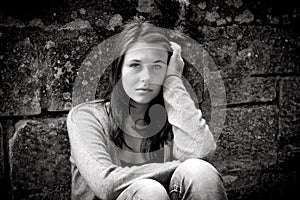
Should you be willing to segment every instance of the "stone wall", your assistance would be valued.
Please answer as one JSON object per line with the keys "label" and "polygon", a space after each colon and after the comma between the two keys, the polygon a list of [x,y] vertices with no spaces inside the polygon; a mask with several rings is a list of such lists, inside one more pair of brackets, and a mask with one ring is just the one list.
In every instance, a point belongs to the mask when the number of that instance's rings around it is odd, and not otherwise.
{"label": "stone wall", "polygon": [[[278,3],[272,1],[228,0],[133,0],[107,0],[103,1],[89,0],[40,1],[32,0],[21,2],[11,0],[0,6],[0,129],[1,133],[0,160],[0,181],[4,199],[70,199],[70,181],[69,145],[66,128],[66,116],[72,105],[72,90],[80,67],[93,48],[109,37],[119,33],[126,22],[139,18],[150,20],[159,26],[183,33],[203,45],[217,67],[216,72],[220,74],[225,86],[226,100],[224,104],[211,104],[211,97],[206,85],[201,84],[200,78],[191,72],[186,72],[185,76],[190,82],[200,102],[204,115],[209,123],[211,111],[216,110],[226,114],[225,123],[221,125],[222,130],[218,139],[218,148],[213,163],[222,174],[230,199],[280,199],[287,198],[296,193],[299,182],[299,171],[300,145],[299,141],[300,119],[300,34],[298,29],[300,16],[300,7],[290,0]],[[103,75],[97,88],[100,93],[106,85],[107,75]]]}

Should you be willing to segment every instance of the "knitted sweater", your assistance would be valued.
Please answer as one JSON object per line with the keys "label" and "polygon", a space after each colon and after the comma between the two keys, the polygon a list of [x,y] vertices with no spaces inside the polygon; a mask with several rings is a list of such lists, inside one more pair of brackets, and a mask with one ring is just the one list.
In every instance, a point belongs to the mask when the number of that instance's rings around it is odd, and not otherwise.
{"label": "knitted sweater", "polygon": [[[172,126],[174,137],[172,145],[166,145],[161,149],[163,157],[163,163],[149,163],[128,167],[122,167],[121,162],[121,157],[122,149],[118,148],[110,139],[109,134],[109,118],[107,108],[107,104],[100,100],[93,101],[84,103],[72,108],[68,115],[67,121],[67,125],[71,148],[71,157],[70,157],[72,173],[72,199],[93,199],[112,200],[116,199],[123,190],[137,180],[146,178],[150,178],[158,181],[164,185],[168,183],[174,171],[181,162],[190,158],[203,158],[211,152],[215,150],[216,146],[214,139],[204,119],[200,110],[196,108],[195,104],[186,90],[181,79],[175,76],[168,76],[165,81],[163,92],[164,100],[169,122]],[[126,152],[126,154],[133,154],[130,156],[135,156],[133,152]],[[141,154],[137,153],[141,158]]]}

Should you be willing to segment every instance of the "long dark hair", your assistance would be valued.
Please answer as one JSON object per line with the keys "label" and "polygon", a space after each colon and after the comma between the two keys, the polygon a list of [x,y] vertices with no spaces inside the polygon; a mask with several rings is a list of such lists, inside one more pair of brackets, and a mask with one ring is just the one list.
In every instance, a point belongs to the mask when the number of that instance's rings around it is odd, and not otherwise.
{"label": "long dark hair", "polygon": [[[109,115],[110,119],[109,130],[110,138],[116,146],[120,148],[124,145],[128,146],[124,139],[124,133],[121,128],[124,127],[125,120],[129,115],[129,106],[130,98],[126,93],[120,80],[121,78],[121,71],[126,51],[136,42],[154,43],[159,44],[164,46],[168,52],[168,65],[172,53],[171,44],[167,38],[161,30],[148,22],[133,22],[126,25],[124,29],[120,34],[116,43],[114,52],[117,58],[112,63],[110,67],[110,74],[108,87],[104,95],[104,101],[109,102]],[[166,119],[163,123],[158,119],[152,117],[150,121],[160,127],[160,131],[156,134],[143,139],[141,152],[150,152],[158,150],[165,144],[172,140],[173,136],[170,125]],[[145,117],[146,122],[150,123],[149,110],[153,105],[158,104],[164,108],[163,90],[161,89],[159,94],[151,101]]]}

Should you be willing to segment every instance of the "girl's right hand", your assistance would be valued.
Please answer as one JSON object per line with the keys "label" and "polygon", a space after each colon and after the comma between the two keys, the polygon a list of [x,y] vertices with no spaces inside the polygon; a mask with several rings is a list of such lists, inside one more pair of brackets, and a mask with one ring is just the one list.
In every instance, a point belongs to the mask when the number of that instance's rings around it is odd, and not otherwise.
{"label": "girl's right hand", "polygon": [[167,71],[166,77],[173,75],[180,77],[181,77],[183,70],[184,66],[184,62],[181,56],[181,46],[178,44],[174,42],[170,42],[171,44],[171,48],[173,49],[173,53],[170,59]]}

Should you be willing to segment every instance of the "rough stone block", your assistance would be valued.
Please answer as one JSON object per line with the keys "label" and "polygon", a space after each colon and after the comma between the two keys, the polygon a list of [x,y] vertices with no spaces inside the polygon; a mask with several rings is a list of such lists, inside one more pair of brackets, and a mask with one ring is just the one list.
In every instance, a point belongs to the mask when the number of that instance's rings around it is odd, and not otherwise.
{"label": "rough stone block", "polygon": [[65,117],[53,119],[51,118],[44,119],[24,120],[18,122],[15,126],[16,131],[9,142],[9,147],[11,170],[11,179],[13,190],[13,199],[70,199],[71,174],[69,161],[70,151],[66,127]]}
{"label": "rough stone block", "polygon": [[204,35],[208,35],[209,39],[205,40],[204,45],[206,49],[220,68],[222,72],[222,76],[226,78],[230,77],[265,74],[275,74],[296,73],[300,73],[299,56],[299,46],[300,44],[298,39],[299,35],[293,31],[284,29],[267,26],[258,27],[254,26],[243,26],[231,25],[233,26],[221,27],[208,27],[200,29]]}
{"label": "rough stone block", "polygon": [[1,46],[0,61],[1,66],[0,71],[0,79],[2,83],[0,86],[0,96],[3,100],[1,102],[0,115],[32,115],[41,113],[41,108],[45,108],[50,111],[58,111],[69,110],[72,105],[72,88],[77,74],[82,63],[86,58],[91,49],[107,36],[106,34],[99,35],[91,29],[67,30],[42,30],[38,28],[30,28],[26,27],[18,29],[7,27],[1,27],[1,33],[0,42]]}
{"label": "rough stone block", "polygon": [[68,110],[71,108],[72,96],[72,86],[80,65],[85,58],[90,48],[97,44],[101,38],[106,35],[99,36],[89,29],[89,31],[84,30],[51,30],[45,31],[35,28],[26,28],[18,29],[1,27],[1,34],[0,41],[2,50],[0,56],[1,63],[0,76],[2,83],[0,87],[1,106],[0,115],[30,115],[39,114],[42,108],[46,108],[50,111],[57,111]]}
{"label": "rough stone block", "polygon": [[[208,81],[205,88],[208,94],[204,97],[204,101],[209,101],[213,100],[213,102],[209,103],[206,102],[205,104],[213,106],[222,106],[226,105],[247,103],[260,102],[270,102],[276,99],[276,84],[275,79],[270,78],[252,77],[238,77],[234,78],[219,79],[214,81],[214,79]],[[225,93],[224,97],[221,97],[224,95],[220,95],[221,91]],[[224,100],[218,99],[216,98],[224,98]],[[215,82],[219,80],[219,83]],[[215,94],[209,94],[214,92]],[[214,91],[219,91],[215,92]]]}
{"label": "rough stone block", "polygon": [[[43,106],[48,108],[46,110],[52,111],[56,111],[69,110],[72,106],[72,87],[75,81],[76,74],[78,73],[81,64],[84,60],[92,47],[98,43],[98,39],[101,39],[91,30],[78,30],[74,31],[63,30],[57,31],[53,34],[53,32],[47,32],[42,39],[44,47],[43,50],[43,58],[42,56],[41,61],[43,68],[48,69],[48,73],[45,77],[45,88],[46,94],[43,100]],[[52,44],[50,46],[47,44]]]}
{"label": "rough stone block", "polygon": [[1,97],[0,106],[0,116],[15,115],[30,115],[39,114],[41,111],[40,103],[41,95],[41,88],[39,78],[41,73],[38,61],[38,52],[37,47],[32,39],[35,37],[36,32],[32,31],[26,31],[19,29],[0,28],[0,29],[1,34],[0,41],[1,50],[0,53],[0,99]]}
{"label": "rough stone block", "polygon": [[252,103],[250,102],[269,102],[275,100],[276,96],[276,90],[275,86],[276,86],[275,80],[271,78],[249,77],[235,77],[237,78],[232,78],[224,79],[224,83],[225,85],[227,98],[226,99],[227,104]]}
{"label": "rough stone block", "polygon": [[247,34],[246,40],[240,40],[240,46],[250,47],[243,50],[249,51],[251,55],[250,60],[250,65],[254,66],[254,69],[251,74],[277,74],[296,73],[300,72],[299,52],[299,48],[300,44],[298,39],[299,35],[295,32],[291,30],[282,28],[273,28],[266,26],[261,29],[260,31],[258,27],[248,27],[244,34]]}
{"label": "rough stone block", "polygon": [[285,25],[296,25],[299,21],[299,11],[298,7],[296,3],[292,1],[286,2],[285,4],[265,1],[261,1],[251,2],[239,0],[228,0],[224,1],[198,1],[194,2],[189,0],[189,9],[186,15],[186,19],[189,23],[187,25],[197,24],[214,25],[220,26],[223,25],[230,25],[235,23],[239,24],[248,25],[275,25],[280,26]]}
{"label": "rough stone block", "polygon": [[235,176],[229,175],[223,176],[228,195],[228,199],[255,199],[260,200],[289,199],[293,199],[298,193],[298,188],[300,181],[299,173],[295,171],[285,171],[281,168],[277,166],[272,166],[268,168],[260,170],[245,170]]}
{"label": "rough stone block", "polygon": [[230,174],[230,172],[254,169],[263,169],[276,163],[277,155],[277,146],[276,137],[278,133],[278,124],[276,107],[271,105],[269,106],[264,106],[244,108],[230,108],[226,109],[226,118],[223,130],[218,140],[218,146],[216,154],[218,158],[216,164],[221,171]]}
{"label": "rough stone block", "polygon": [[269,78],[253,77],[249,77],[221,79],[219,77],[218,79],[211,77],[211,79],[208,79],[205,85],[205,88],[201,98],[203,101],[200,102],[200,108],[202,112],[204,119],[211,125],[211,129],[214,133],[215,137],[218,137],[221,133],[223,124],[225,120],[226,112],[222,107],[227,106],[234,106],[243,105],[257,103],[272,102],[276,100],[276,93],[275,80]]}
{"label": "rough stone block", "polygon": [[279,161],[283,163],[287,162],[287,163],[291,162],[290,167],[294,168],[300,164],[294,165],[299,162],[300,156],[300,132],[299,134],[300,126],[300,77],[295,77],[293,78],[289,78],[281,81],[280,87],[279,112],[279,138],[280,142]]}
{"label": "rough stone block", "polygon": [[[218,140],[218,145],[213,163],[224,177],[225,186],[229,193],[230,199],[240,199],[253,195],[258,195],[262,193],[262,190],[267,190],[263,192],[271,192],[271,187],[265,186],[268,184],[261,184],[261,181],[271,181],[270,176],[268,169],[276,164],[277,156],[277,144],[276,137],[278,133],[278,115],[276,110],[276,106],[270,105],[271,106],[248,107],[244,108],[240,107],[226,109],[226,120],[223,126],[223,130]],[[264,185],[265,188],[258,189],[256,185]],[[277,181],[277,179],[272,181]]]}
{"label": "rough stone block", "polygon": [[72,104],[74,105],[95,99],[95,96],[100,98],[108,85],[109,67],[114,58],[113,52],[112,50],[114,45],[116,41],[114,36],[107,39],[99,43],[88,52],[85,59],[81,64],[76,77],[75,82],[72,89]]}

